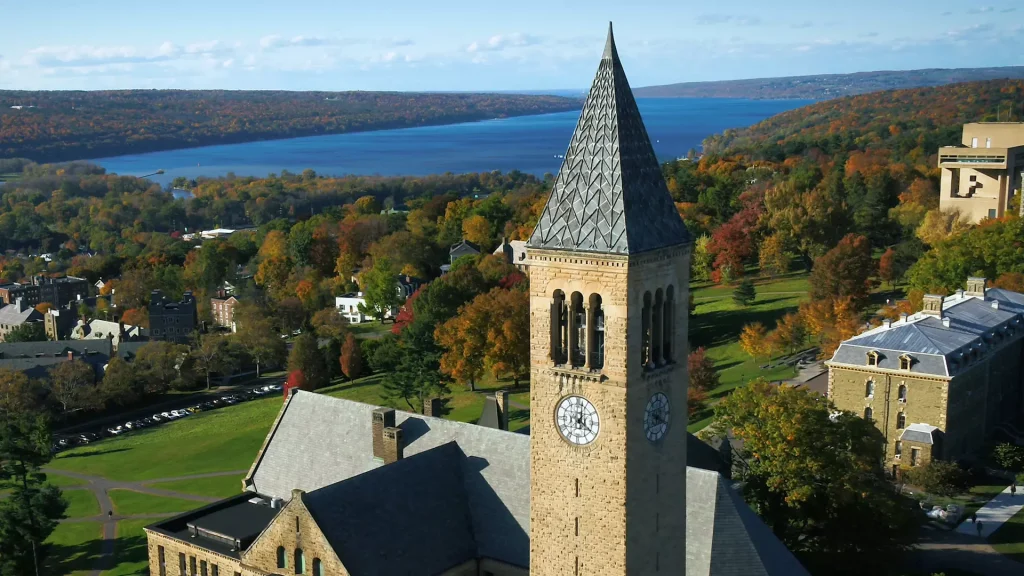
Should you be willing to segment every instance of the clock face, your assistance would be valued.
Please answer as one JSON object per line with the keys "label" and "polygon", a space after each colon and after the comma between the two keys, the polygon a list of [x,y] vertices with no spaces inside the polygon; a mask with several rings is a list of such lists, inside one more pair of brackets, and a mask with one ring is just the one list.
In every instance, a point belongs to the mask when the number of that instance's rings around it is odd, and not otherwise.
{"label": "clock face", "polygon": [[599,431],[599,417],[596,409],[591,402],[581,396],[568,396],[559,403],[556,412],[556,424],[560,432],[566,440],[575,445],[586,445],[592,443]]}
{"label": "clock face", "polygon": [[668,428],[670,416],[670,408],[669,401],[666,395],[660,392],[653,395],[646,406],[644,418],[644,428],[647,438],[652,442],[657,442],[664,436]]}

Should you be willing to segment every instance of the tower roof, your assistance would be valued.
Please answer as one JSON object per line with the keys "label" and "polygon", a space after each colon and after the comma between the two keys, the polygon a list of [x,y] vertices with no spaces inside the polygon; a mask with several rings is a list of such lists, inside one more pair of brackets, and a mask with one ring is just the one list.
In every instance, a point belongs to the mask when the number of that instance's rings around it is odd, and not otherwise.
{"label": "tower roof", "polygon": [[614,254],[633,254],[686,243],[690,238],[670,195],[617,53],[610,25],[602,59],[546,206],[528,243],[528,247]]}

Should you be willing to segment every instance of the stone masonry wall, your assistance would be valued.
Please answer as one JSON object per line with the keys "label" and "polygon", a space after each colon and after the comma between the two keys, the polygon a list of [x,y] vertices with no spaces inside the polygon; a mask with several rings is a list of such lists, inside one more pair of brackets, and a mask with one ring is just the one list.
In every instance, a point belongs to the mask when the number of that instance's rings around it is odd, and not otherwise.
{"label": "stone masonry wall", "polygon": [[[154,576],[201,576],[200,566],[203,560],[207,563],[207,576],[213,576],[213,566],[217,565],[219,576],[234,576],[241,572],[239,560],[214,553],[194,545],[146,529],[149,563],[149,575]],[[161,571],[159,560],[159,551],[162,546],[164,553],[164,571]],[[184,554],[186,568],[183,573],[180,569],[180,559],[179,554]],[[195,558],[196,572],[191,571],[191,558]]]}
{"label": "stone masonry wall", "polygon": [[[244,575],[261,576],[265,574],[295,574],[294,563],[294,553],[297,548],[302,548],[306,561],[306,573],[311,575],[314,558],[320,558],[324,573],[331,576],[348,576],[348,573],[302,502],[301,496],[298,492],[278,514],[272,522],[242,556],[241,563]],[[277,568],[277,548],[283,546],[286,552],[287,568]]]}

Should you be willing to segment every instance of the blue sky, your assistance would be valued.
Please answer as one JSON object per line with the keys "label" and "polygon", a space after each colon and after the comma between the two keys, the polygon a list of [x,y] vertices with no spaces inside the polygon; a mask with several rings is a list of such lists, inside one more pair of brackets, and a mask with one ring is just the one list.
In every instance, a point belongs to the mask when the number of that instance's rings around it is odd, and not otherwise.
{"label": "blue sky", "polygon": [[614,21],[619,51],[633,86],[679,82],[892,69],[1024,65],[1024,5],[1012,0],[864,0],[840,2],[815,0],[702,2],[687,0],[520,0],[498,4],[490,0],[286,0],[129,0],[0,0],[0,89],[207,88],[313,90],[538,90],[587,88],[600,56],[608,20]]}

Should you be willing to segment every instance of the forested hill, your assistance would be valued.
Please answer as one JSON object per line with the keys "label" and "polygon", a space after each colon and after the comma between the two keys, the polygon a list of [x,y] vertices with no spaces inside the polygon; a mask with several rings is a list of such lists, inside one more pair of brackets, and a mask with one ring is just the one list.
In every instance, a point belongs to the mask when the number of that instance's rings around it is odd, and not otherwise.
{"label": "forested hill", "polygon": [[0,91],[0,157],[25,157],[42,163],[218,144],[441,124],[572,110],[580,108],[581,100],[552,96],[501,94],[471,94],[362,92],[211,91],[154,90],[129,90],[121,91]]}
{"label": "forested hill", "polygon": [[817,147],[831,152],[859,150],[883,150],[897,160],[913,152],[918,160],[937,151],[938,146],[959,144],[963,122],[1024,121],[1024,80],[993,80],[934,87],[899,90],[846,97],[813,104],[776,115],[748,128],[727,131],[704,140],[705,151],[719,152],[728,149],[751,151],[756,150],[755,157],[780,160],[806,149]]}
{"label": "forested hill", "polygon": [[636,88],[634,92],[636,97],[682,98],[738,98],[761,99],[811,99],[822,100],[886,90],[946,85],[952,83],[1004,79],[1024,79],[1024,66],[1005,67],[952,69],[928,69],[901,71],[880,71],[839,74],[751,79],[708,82],[692,82]]}

